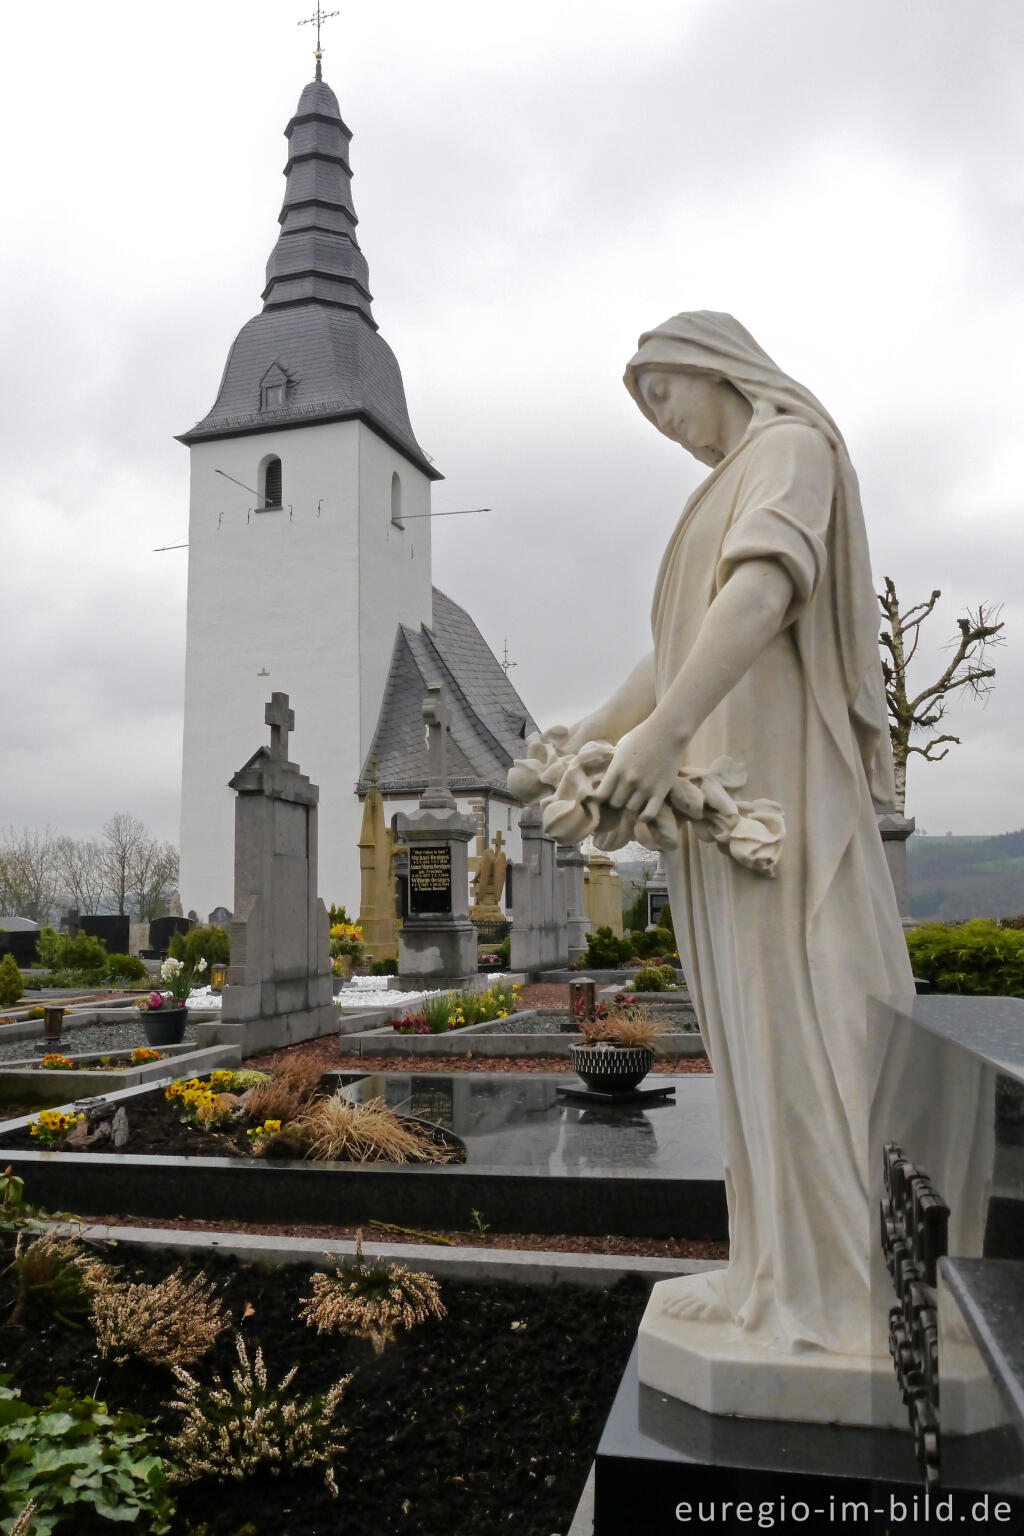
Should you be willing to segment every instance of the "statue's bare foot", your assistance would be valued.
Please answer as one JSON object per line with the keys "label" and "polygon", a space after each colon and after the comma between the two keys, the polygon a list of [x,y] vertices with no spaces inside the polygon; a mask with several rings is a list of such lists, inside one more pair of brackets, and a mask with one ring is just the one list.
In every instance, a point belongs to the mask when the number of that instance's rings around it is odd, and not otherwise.
{"label": "statue's bare foot", "polygon": [[711,1271],[683,1277],[666,1283],[666,1294],[661,1307],[663,1314],[674,1318],[713,1323],[725,1323],[733,1321],[732,1311],[720,1289],[725,1271]]}

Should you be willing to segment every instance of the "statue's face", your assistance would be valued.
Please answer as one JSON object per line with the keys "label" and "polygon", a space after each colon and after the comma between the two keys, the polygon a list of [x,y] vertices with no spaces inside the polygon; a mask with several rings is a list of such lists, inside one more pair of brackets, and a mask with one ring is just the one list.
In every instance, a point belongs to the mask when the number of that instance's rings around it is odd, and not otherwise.
{"label": "statue's face", "polygon": [[701,462],[714,466],[724,457],[723,409],[730,386],[723,381],[699,373],[671,372],[648,369],[642,374],[639,384],[640,391],[660,431],[683,447]]}

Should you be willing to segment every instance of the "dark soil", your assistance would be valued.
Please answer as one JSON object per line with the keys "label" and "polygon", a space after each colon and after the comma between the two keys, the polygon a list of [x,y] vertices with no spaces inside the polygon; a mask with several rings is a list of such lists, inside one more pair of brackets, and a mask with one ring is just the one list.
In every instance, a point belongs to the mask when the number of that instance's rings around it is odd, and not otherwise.
{"label": "dark soil", "polygon": [[[310,1293],[308,1268],[253,1268],[211,1251],[200,1260],[243,1332],[251,1360],[259,1344],[273,1383],[298,1364],[289,1395],[323,1392],[343,1374],[356,1372],[343,1402],[347,1452],[335,1463],[340,1497],[333,1498],[316,1472],[192,1484],[180,1493],[174,1536],[205,1525],[208,1536],[237,1536],[248,1523],[254,1536],[418,1536],[553,1536],[566,1534],[648,1294],[640,1281],[627,1281],[605,1293],[574,1288],[441,1284],[448,1317],[402,1335],[378,1357],[366,1341],[318,1335],[296,1319],[300,1299]],[[59,1384],[145,1416],[158,1432],[177,1428],[171,1371],[136,1361],[120,1366],[99,1360],[91,1330],[68,1331],[56,1324],[16,1327],[0,1323],[0,1371],[11,1371],[26,1400],[36,1403]],[[229,1331],[191,1372],[205,1382],[215,1370],[226,1382],[237,1359]],[[172,1267],[164,1256],[135,1257],[116,1251],[124,1279],[157,1281]],[[0,1273],[0,1317],[7,1319],[14,1299],[10,1272]],[[0,1261],[5,1270],[13,1244],[5,1238]],[[94,1530],[74,1520],[61,1530]]]}
{"label": "dark soil", "polygon": [[[125,1107],[129,1125],[129,1139],[125,1147],[118,1149],[108,1140],[89,1147],[90,1152],[112,1154],[122,1150],[134,1155],[161,1155],[248,1158],[252,1156],[248,1134],[254,1123],[243,1117],[213,1128],[182,1122],[180,1109],[176,1103],[166,1100],[162,1087],[127,1101]],[[6,1147],[38,1150],[39,1145],[26,1127],[0,1136],[0,1149]],[[464,1155],[456,1138],[438,1132],[433,1138],[437,1143],[453,1149],[452,1161],[461,1160]]]}

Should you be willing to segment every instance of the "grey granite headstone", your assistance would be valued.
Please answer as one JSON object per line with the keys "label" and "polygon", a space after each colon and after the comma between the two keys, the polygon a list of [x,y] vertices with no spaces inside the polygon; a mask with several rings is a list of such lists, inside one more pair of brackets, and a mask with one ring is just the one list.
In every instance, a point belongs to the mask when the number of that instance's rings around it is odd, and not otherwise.
{"label": "grey granite headstone", "polygon": [[[236,792],[234,917],[230,927],[231,948],[228,981],[223,993],[221,1039],[240,1035],[246,1055],[335,1032],[338,1026],[332,998],[328,914],[317,890],[317,826],[319,789],[287,757],[287,736],[295,720],[285,694],[274,693],[264,715],[271,728],[271,747],[261,747],[229,783]],[[197,1026],[212,1040],[217,1037],[218,1026]]]}
{"label": "grey granite headstone", "polygon": [[541,810],[530,806],[521,813],[522,862],[511,865],[513,898],[510,961],[512,970],[532,972],[564,965],[585,951],[588,922],[585,911],[584,892],[585,859],[577,848],[561,848],[543,832]]}

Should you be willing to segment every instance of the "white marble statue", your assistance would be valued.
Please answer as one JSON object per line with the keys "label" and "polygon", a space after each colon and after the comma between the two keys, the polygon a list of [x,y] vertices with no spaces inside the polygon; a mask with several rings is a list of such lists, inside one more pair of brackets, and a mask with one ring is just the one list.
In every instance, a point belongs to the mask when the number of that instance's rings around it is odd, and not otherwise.
{"label": "white marble statue", "polygon": [[[712,470],[685,506],[662,560],[652,607],[653,648],[608,702],[559,738],[561,752],[578,753],[593,741],[616,745],[594,795],[598,804],[654,825],[685,764],[700,769],[725,758],[747,766],[745,793],[755,805],[778,800],[785,818],[785,841],[770,879],[706,841],[698,822],[685,820],[665,860],[679,950],[715,1078],[732,1242],[729,1267],[663,1283],[655,1289],[639,1342],[642,1380],[718,1411],[871,1422],[870,1390],[892,1366],[871,1357],[870,1254],[876,1223],[868,1195],[866,999],[870,993],[911,1002],[914,984],[873,807],[893,800],[892,767],[877,640],[877,610],[856,476],[835,422],[810,392],[783,373],[731,315],[683,313],[643,336],[625,375],[626,386],[648,420]],[[749,1367],[759,1361],[770,1366],[758,1387]],[[716,1378],[708,1359],[738,1367]]]}

